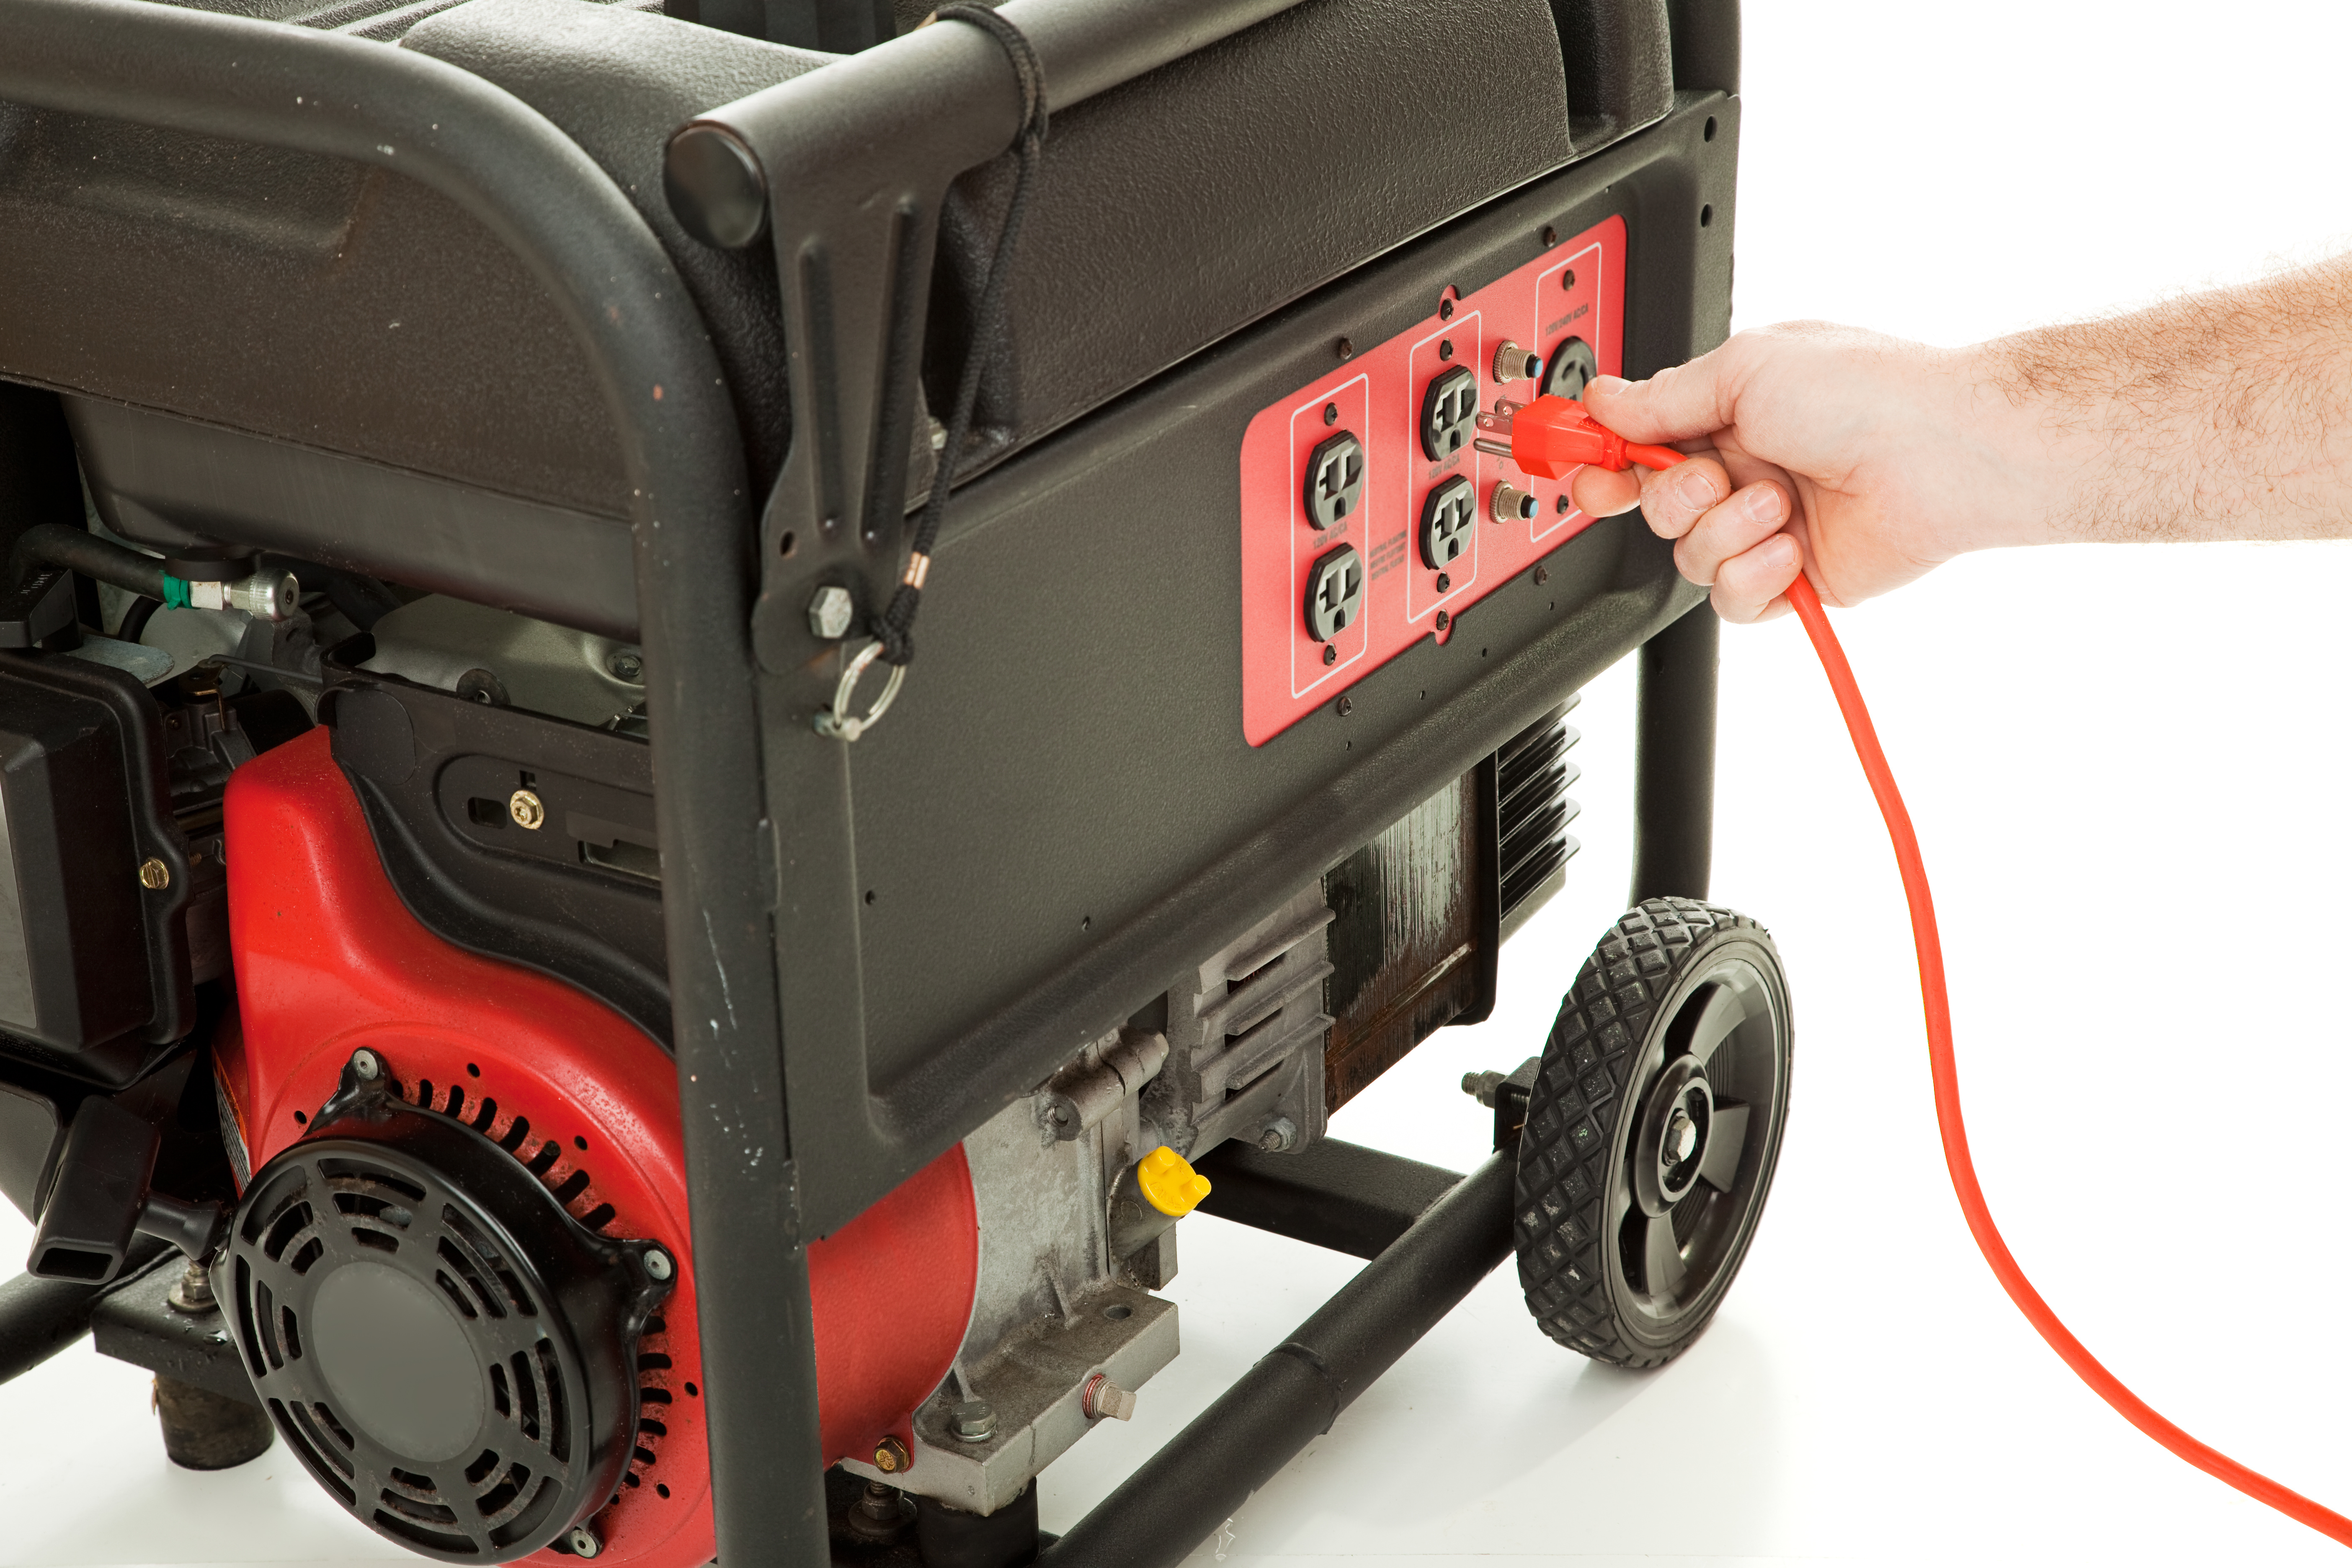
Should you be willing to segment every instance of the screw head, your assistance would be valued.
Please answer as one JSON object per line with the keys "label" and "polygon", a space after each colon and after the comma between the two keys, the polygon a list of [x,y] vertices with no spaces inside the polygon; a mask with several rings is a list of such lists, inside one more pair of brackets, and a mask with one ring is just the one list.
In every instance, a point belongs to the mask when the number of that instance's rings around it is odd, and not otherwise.
{"label": "screw head", "polygon": [[353,1076],[363,1081],[373,1081],[379,1078],[383,1070],[381,1059],[373,1050],[361,1049],[354,1052],[349,1060]]}
{"label": "screw head", "polygon": [[1335,345],[1336,357],[1342,361],[1351,358],[1355,351],[1351,340],[1344,336],[1338,340]]}
{"label": "screw head", "polygon": [[142,861],[138,869],[139,880],[143,887],[151,890],[162,890],[169,887],[171,880],[170,868],[161,858],[150,858]]}
{"label": "screw head", "polygon": [[643,1258],[645,1270],[648,1277],[657,1281],[667,1281],[674,1276],[675,1265],[667,1252],[656,1248],[647,1250]]}
{"label": "screw head", "polygon": [[1346,718],[1353,712],[1352,698],[1343,695],[1337,700],[1336,712],[1339,717]]}
{"label": "screw head", "polygon": [[583,1558],[594,1558],[602,1553],[602,1542],[590,1527],[583,1524],[573,1527],[569,1532],[566,1541],[574,1554]]}
{"label": "screw head", "polygon": [[1335,646],[1328,643],[1323,647],[1322,662],[1327,665],[1337,663],[1339,656],[1338,650]]}
{"label": "screw head", "polygon": [[516,789],[509,797],[509,805],[510,818],[518,826],[529,830],[537,830],[542,826],[546,818],[546,810],[542,799],[530,789]]}
{"label": "screw head", "polygon": [[1549,576],[1549,566],[1539,565],[1534,570],[1533,580],[1537,585],[1541,585],[1548,584]]}
{"label": "screw head", "polygon": [[982,1399],[956,1404],[950,1412],[950,1429],[960,1440],[971,1443],[982,1443],[992,1437],[995,1428],[995,1413],[992,1405]]}
{"label": "screw head", "polygon": [[911,1458],[905,1445],[896,1436],[886,1436],[877,1443],[874,1451],[873,1462],[876,1468],[886,1474],[902,1473],[911,1464]]}
{"label": "screw head", "polygon": [[630,647],[614,649],[608,656],[605,662],[607,670],[617,679],[629,684],[643,684],[643,662],[640,651]]}
{"label": "screw head", "polygon": [[855,604],[846,589],[835,584],[818,588],[809,604],[808,617],[812,634],[822,640],[831,641],[839,640],[848,633],[854,621]]}
{"label": "screw head", "polygon": [[1450,574],[1442,572],[1437,575],[1435,584],[1437,591],[1442,594],[1450,591],[1451,586]]}
{"label": "screw head", "polygon": [[1444,632],[1451,626],[1451,616],[1448,611],[1439,610],[1434,619],[1434,623],[1437,629]]}

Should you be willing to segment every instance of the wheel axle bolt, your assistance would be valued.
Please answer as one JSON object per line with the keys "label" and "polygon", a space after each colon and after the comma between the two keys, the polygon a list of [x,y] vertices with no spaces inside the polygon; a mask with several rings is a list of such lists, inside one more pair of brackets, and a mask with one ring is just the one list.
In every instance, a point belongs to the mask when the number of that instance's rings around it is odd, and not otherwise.
{"label": "wheel axle bolt", "polygon": [[1678,1166],[1689,1159],[1696,1151],[1698,1139],[1697,1126],[1685,1110],[1678,1108],[1673,1114],[1664,1134],[1664,1160],[1670,1166]]}

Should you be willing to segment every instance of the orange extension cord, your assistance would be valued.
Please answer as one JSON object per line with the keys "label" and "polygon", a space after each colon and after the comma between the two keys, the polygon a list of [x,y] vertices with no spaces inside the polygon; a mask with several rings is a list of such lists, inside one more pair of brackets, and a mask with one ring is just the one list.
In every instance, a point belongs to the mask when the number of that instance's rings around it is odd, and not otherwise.
{"label": "orange extension cord", "polygon": [[[1801,573],[1787,593],[1821,660],[1892,840],[1907,900],[1917,957],[1937,1121],[1949,1177],[1970,1232],[1996,1278],[2025,1318],[2084,1384],[2139,1430],[2185,1461],[2338,1543],[2352,1546],[2352,1521],[2281,1485],[2190,1436],[2133,1394],[2064,1326],[2021,1270],[1989,1212],[1970,1156],[1958,1085],[1946,977],[1930,889],[1913,826],[1845,656],[1809,579]],[[1580,462],[1621,470],[1634,464],[1661,470],[1682,461],[1685,455],[1671,448],[1629,443],[1597,423],[1576,402],[1547,396],[1481,426],[1509,433],[1509,454],[1528,471],[1558,479]]]}

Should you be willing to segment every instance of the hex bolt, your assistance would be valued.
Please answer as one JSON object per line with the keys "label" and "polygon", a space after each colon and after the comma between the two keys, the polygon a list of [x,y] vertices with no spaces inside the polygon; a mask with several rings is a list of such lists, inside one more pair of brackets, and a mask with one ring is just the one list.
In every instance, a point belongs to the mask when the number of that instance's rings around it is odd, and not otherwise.
{"label": "hex bolt", "polygon": [[509,816],[516,825],[528,830],[537,830],[543,826],[546,816],[544,802],[533,790],[523,788],[513,791],[509,803]]}
{"label": "hex bolt", "polygon": [[170,868],[161,858],[150,858],[142,861],[138,869],[138,876],[142,886],[151,890],[162,890],[169,887],[171,880]]}
{"label": "hex bolt", "polygon": [[1489,510],[1492,520],[1503,523],[1531,519],[1537,514],[1538,507],[1537,498],[1504,481],[1497,481],[1491,490]]}
{"label": "hex bolt", "polygon": [[1296,1147],[1299,1138],[1299,1129],[1289,1117],[1277,1115],[1266,1123],[1257,1140],[1257,1145],[1262,1151],[1269,1152],[1285,1152]]}
{"label": "hex bolt", "polygon": [[830,584],[819,587],[808,605],[808,619],[812,635],[823,641],[838,641],[848,634],[854,620],[855,604],[847,590],[840,585]]}
{"label": "hex bolt", "polygon": [[994,1436],[996,1416],[992,1405],[986,1401],[975,1399],[953,1405],[950,1414],[950,1430],[959,1440],[974,1444],[984,1443]]}
{"label": "hex bolt", "polygon": [[675,1266],[671,1258],[667,1252],[658,1248],[650,1248],[643,1256],[643,1266],[647,1276],[657,1282],[666,1282],[673,1277]]}
{"label": "hex bolt", "polygon": [[373,1051],[362,1048],[354,1052],[351,1058],[349,1065],[354,1077],[363,1081],[373,1081],[381,1075],[383,1068],[381,1059]]}
{"label": "hex bolt", "polygon": [[1111,1382],[1105,1374],[1096,1373],[1085,1384],[1081,1397],[1082,1411],[1089,1420],[1108,1418],[1125,1421],[1132,1418],[1136,1405],[1136,1394]]}
{"label": "hex bolt", "polygon": [[1664,1133],[1663,1153],[1665,1163],[1671,1166],[1677,1166],[1687,1161],[1696,1151],[1698,1136],[1696,1124],[1684,1109],[1678,1107],[1673,1114]]}
{"label": "hex bolt", "polygon": [[911,1465],[911,1457],[906,1446],[894,1436],[882,1437],[874,1449],[873,1461],[875,1468],[887,1474],[903,1473]]}
{"label": "hex bolt", "polygon": [[598,1537],[587,1524],[574,1526],[569,1532],[565,1542],[574,1554],[584,1559],[592,1559],[601,1554],[603,1544]]}
{"label": "hex bolt", "polygon": [[628,684],[643,684],[643,663],[641,652],[635,647],[622,647],[612,650],[605,661],[606,669],[614,679]]}
{"label": "hex bolt", "polygon": [[1535,378],[1541,371],[1541,357],[1507,339],[1497,345],[1493,363],[1493,379],[1499,383]]}

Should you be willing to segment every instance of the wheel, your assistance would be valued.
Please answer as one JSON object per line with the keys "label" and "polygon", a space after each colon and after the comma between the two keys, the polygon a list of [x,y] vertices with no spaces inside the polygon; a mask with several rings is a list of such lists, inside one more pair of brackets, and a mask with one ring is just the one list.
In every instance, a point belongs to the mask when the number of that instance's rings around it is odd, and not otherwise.
{"label": "wheel", "polygon": [[1767,1195],[1785,1123],[1793,1047],[1787,983],[1770,936],[1750,918],[1692,900],[1652,899],[1622,917],[1583,964],[1539,1059],[1518,1153],[1514,1227],[1520,1278],[1529,1309],[1549,1337],[1591,1358],[1633,1369],[1661,1365],[1690,1344],[1713,1315],[1744,1258]]}

